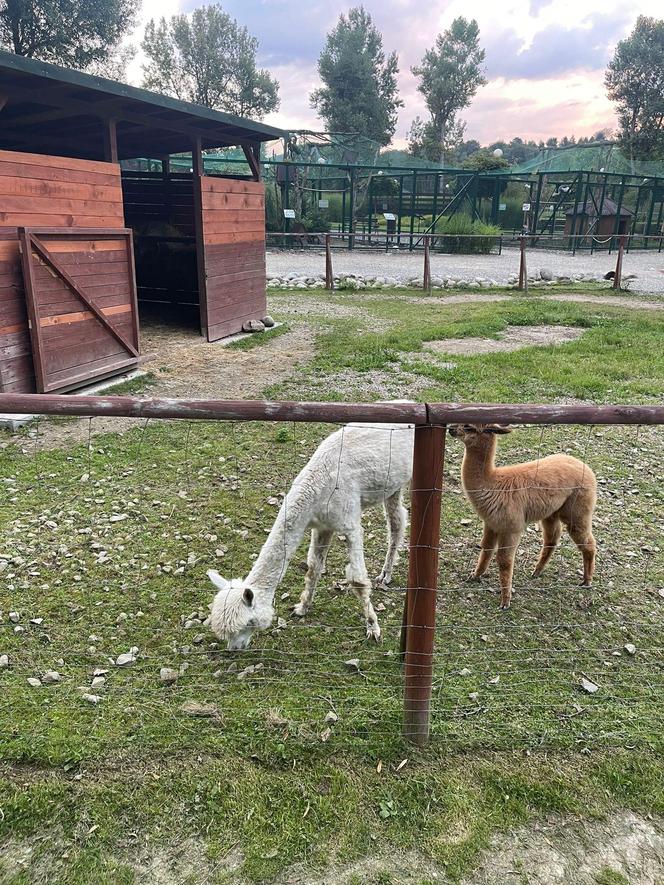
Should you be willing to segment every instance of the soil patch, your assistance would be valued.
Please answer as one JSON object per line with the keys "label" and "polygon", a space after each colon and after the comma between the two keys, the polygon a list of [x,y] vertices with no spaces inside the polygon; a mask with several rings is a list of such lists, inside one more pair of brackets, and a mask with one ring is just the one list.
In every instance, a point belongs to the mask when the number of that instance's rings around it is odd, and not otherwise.
{"label": "soil patch", "polygon": [[[209,343],[193,330],[174,329],[166,324],[145,324],[142,330],[142,352],[155,355],[145,366],[156,378],[145,396],[156,397],[223,399],[257,399],[267,386],[287,379],[293,372],[295,366],[305,364],[313,358],[316,329],[305,323],[299,323],[293,330],[267,341],[258,347],[247,350],[229,348],[218,342]],[[137,425],[137,418],[98,418],[91,420],[85,419],[57,422],[41,419],[29,431],[31,439],[27,444],[30,448],[55,448],[87,441],[89,436],[109,432],[124,432]],[[25,442],[25,436],[7,435],[0,445]]]}
{"label": "soil patch", "polygon": [[461,355],[468,355],[515,351],[526,347],[558,345],[576,340],[582,336],[585,330],[577,327],[548,325],[538,326],[509,327],[498,339],[480,338],[471,337],[425,342],[423,346],[428,350],[438,353]]}

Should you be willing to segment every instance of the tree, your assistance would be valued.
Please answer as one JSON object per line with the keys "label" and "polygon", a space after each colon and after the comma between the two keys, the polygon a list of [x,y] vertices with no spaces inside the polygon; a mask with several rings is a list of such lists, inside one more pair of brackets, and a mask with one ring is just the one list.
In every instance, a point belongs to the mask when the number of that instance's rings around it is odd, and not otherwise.
{"label": "tree", "polygon": [[124,37],[134,25],[141,0],[33,0],[0,0],[0,47],[10,50],[19,55],[86,70],[93,63],[103,64],[110,59]]}
{"label": "tree", "polygon": [[424,122],[418,116],[413,121],[407,133],[408,148],[410,155],[434,162],[453,162],[463,142],[466,126],[463,121],[451,120],[446,128],[444,143],[441,150],[441,137],[433,121]]}
{"label": "tree", "polygon": [[664,157],[664,21],[639,15],[634,29],[629,37],[619,42],[605,75],[605,83],[609,98],[616,103],[619,126],[618,140],[625,153],[632,158],[644,159]]}
{"label": "tree", "polygon": [[341,13],[337,26],[327,35],[326,44],[319,57],[318,69],[323,85],[310,95],[311,105],[325,122],[327,129],[332,132],[357,133],[375,141],[384,146],[390,143],[396,129],[398,108],[404,104],[399,98],[396,77],[398,73],[398,56],[393,52],[386,56],[383,47],[382,37],[374,25],[371,16],[361,7],[351,8],[346,17]]}
{"label": "tree", "polygon": [[258,42],[216,3],[193,10],[191,15],[182,14],[171,17],[169,21],[162,17],[158,24],[153,19],[149,22],[141,45],[149,61],[144,67],[143,85],[147,88],[214,109],[221,110],[237,115],[259,119],[279,107],[278,82],[265,70],[257,68],[256,57]]}
{"label": "tree", "polygon": [[462,167],[480,172],[501,169],[509,167],[509,163],[504,157],[496,156],[488,149],[482,148],[471,155],[462,162]]}
{"label": "tree", "polygon": [[468,106],[480,87],[487,83],[483,70],[485,53],[479,44],[479,29],[476,21],[458,17],[442,35],[438,35],[434,47],[426,51],[420,65],[412,68],[413,74],[421,79],[417,90],[424,96],[431,118],[431,131],[436,133],[440,147],[438,156],[442,159],[446,148],[447,132],[455,122],[457,113]]}

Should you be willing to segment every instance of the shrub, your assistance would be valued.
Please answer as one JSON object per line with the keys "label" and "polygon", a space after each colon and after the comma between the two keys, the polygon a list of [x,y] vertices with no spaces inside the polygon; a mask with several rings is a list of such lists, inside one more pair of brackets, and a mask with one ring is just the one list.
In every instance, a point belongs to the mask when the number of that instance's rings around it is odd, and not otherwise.
{"label": "shrub", "polygon": [[443,218],[436,226],[436,233],[441,233],[447,235],[446,239],[435,242],[435,249],[442,252],[462,254],[487,254],[491,251],[502,232],[500,227],[479,221],[473,221],[468,215],[455,215],[450,218]]}

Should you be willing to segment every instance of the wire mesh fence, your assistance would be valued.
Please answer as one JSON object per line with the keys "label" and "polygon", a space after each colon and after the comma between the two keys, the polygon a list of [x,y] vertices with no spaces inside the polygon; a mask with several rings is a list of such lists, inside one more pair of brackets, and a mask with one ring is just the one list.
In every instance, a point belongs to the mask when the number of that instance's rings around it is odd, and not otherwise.
{"label": "wire mesh fence", "polygon": [[[299,547],[275,592],[275,620],[243,651],[231,654],[209,629],[209,605],[216,591],[205,575],[210,567],[230,579],[249,574],[298,472],[337,423],[137,419],[137,427],[122,434],[95,434],[95,418],[88,418],[87,443],[66,451],[58,447],[57,424],[40,420],[19,445],[2,449],[0,655],[8,655],[1,674],[2,755],[69,758],[122,751],[128,745],[213,751],[219,740],[257,743],[294,737],[308,744],[346,739],[378,747],[398,741],[404,708],[400,640],[405,589],[426,595],[426,581],[413,581],[403,557],[389,585],[374,588],[371,599],[383,634],[379,644],[366,639],[365,613],[344,576],[348,556],[343,537],[333,545],[312,609],[301,619],[291,613],[305,586],[305,545]],[[661,746],[664,655],[661,639],[664,622],[664,492],[657,481],[663,443],[661,426],[523,426],[499,446],[499,463],[514,463],[566,451],[590,465],[598,477],[599,498],[594,525],[599,547],[596,581],[592,588],[579,588],[580,553],[570,539],[563,540],[542,578],[529,578],[541,544],[537,527],[526,530],[516,551],[513,607],[501,612],[498,575],[493,567],[481,584],[468,582],[479,551],[482,524],[465,499],[460,482],[461,444],[447,442],[441,507],[440,568],[434,624],[409,624],[436,634],[432,657],[411,648],[411,667],[432,665],[431,738],[455,749],[509,749]],[[364,550],[370,576],[381,573],[387,542],[384,517],[374,508],[364,516]],[[344,432],[335,462],[328,464],[335,495],[348,481]],[[397,434],[413,433],[406,427],[384,426],[373,431],[387,444],[387,476]]]}

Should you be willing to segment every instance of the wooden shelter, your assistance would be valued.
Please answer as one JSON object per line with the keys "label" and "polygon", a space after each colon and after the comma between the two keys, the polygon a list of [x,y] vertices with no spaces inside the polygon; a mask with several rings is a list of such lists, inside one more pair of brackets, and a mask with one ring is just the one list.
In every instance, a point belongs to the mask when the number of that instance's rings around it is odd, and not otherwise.
{"label": "wooden shelter", "polygon": [[[260,144],[283,136],[281,130],[121,84],[0,51],[0,392],[63,391],[125,370],[139,361],[139,305],[182,305],[195,312],[202,334],[212,341],[240,330],[244,322],[265,315],[265,255],[264,188],[260,178]],[[251,175],[223,177],[204,175],[203,149],[242,146]],[[139,173],[121,169],[121,161],[140,157],[159,159],[159,172]],[[169,156],[190,153],[191,171],[170,173]]]}
{"label": "wooden shelter", "polygon": [[608,237],[627,233],[629,222],[633,214],[631,210],[624,206],[620,206],[608,197],[594,199],[592,193],[585,203],[577,203],[566,212],[565,219],[564,236],[573,233],[580,235],[589,234],[599,237]]}

